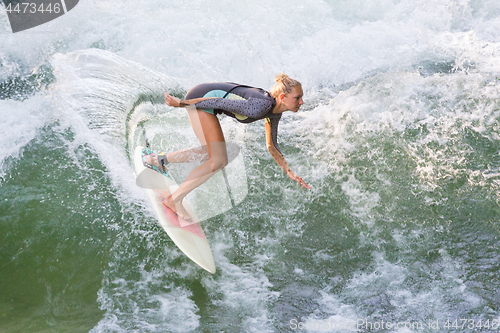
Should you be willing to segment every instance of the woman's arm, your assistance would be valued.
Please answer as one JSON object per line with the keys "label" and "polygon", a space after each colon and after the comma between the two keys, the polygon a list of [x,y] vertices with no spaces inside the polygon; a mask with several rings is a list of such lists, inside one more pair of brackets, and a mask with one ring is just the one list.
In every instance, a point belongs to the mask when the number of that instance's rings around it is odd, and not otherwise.
{"label": "woman's arm", "polygon": [[165,93],[165,100],[167,105],[174,107],[184,107],[195,104],[202,101],[215,98],[216,97],[199,98],[187,100],[182,100],[174,96],[169,95],[169,93]]}
{"label": "woman's arm", "polygon": [[266,131],[266,145],[268,150],[273,158],[276,162],[283,170],[288,177],[293,180],[299,183],[301,187],[311,189],[312,187],[307,184],[298,176],[292,172],[282,154],[276,148],[273,139],[271,123],[266,119],[265,125]]}

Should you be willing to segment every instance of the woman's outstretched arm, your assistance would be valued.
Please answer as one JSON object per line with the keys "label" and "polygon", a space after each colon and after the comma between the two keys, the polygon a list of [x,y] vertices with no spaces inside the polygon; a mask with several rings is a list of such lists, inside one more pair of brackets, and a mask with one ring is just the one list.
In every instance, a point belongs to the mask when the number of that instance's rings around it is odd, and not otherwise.
{"label": "woman's outstretched arm", "polygon": [[311,189],[312,187],[307,184],[303,179],[292,172],[283,156],[279,150],[275,146],[274,140],[273,139],[271,122],[266,121],[265,123],[266,129],[266,143],[268,150],[273,158],[276,162],[283,170],[289,178],[297,182],[300,186],[304,188]]}
{"label": "woman's outstretched arm", "polygon": [[187,100],[182,100],[174,96],[171,96],[168,92],[166,93],[165,94],[165,100],[167,105],[174,107],[184,107],[195,104],[202,101],[215,98],[216,97],[199,98]]}

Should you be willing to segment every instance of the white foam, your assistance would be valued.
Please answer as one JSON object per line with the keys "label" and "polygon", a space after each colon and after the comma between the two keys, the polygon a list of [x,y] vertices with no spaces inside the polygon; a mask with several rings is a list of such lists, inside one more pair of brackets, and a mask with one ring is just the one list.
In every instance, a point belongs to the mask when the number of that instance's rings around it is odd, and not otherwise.
{"label": "white foam", "polygon": [[[139,268],[142,277],[137,281],[127,281],[120,279],[111,282],[112,289],[106,293],[101,289],[99,299],[107,311],[105,315],[91,332],[107,332],[111,330],[121,332],[137,331],[142,332],[160,332],[164,331],[181,333],[196,329],[199,325],[200,316],[195,313],[199,310],[192,299],[192,292],[184,288],[170,284],[164,285],[160,288],[157,288],[164,283],[162,277],[165,273],[160,270],[149,272]],[[162,289],[167,291],[158,291]]]}
{"label": "white foam", "polygon": [[61,128],[71,128],[75,135],[74,140],[68,144],[74,147],[84,144],[89,144],[98,154],[100,159],[110,171],[113,185],[120,190],[124,199],[132,197],[140,200],[144,200],[144,192],[135,185],[132,167],[125,148],[127,142],[126,133],[126,122],[128,114],[140,94],[150,94],[169,90],[170,79],[139,64],[128,61],[109,52],[95,49],[85,51],[53,56],[52,63],[57,81],[51,87],[50,94],[54,109],[54,114],[59,118]]}
{"label": "white foam", "polygon": [[[408,68],[423,61],[454,60],[454,56],[471,46],[466,39],[471,32],[479,36],[477,46],[482,47],[487,44],[497,52],[498,34],[492,27],[498,26],[498,6],[490,1],[476,1],[472,4],[468,1],[434,0],[423,3],[417,0],[394,1],[390,0],[325,1],[313,0],[304,5],[301,1],[291,1],[284,7],[280,1],[266,1],[230,3],[226,1],[211,1],[203,3],[197,1],[173,3],[166,7],[161,0],[152,0],[139,4],[132,2],[123,2],[118,5],[113,0],[80,2],[73,10],[51,22],[16,34],[6,33],[0,35],[0,74],[2,79],[25,69],[29,70],[48,60],[52,54],[97,47],[103,48],[177,78],[185,88],[204,81],[235,81],[268,88],[279,71],[284,71],[302,80],[306,88],[317,89],[326,85],[341,84],[360,79],[373,72]],[[495,67],[490,50],[485,50],[483,59],[468,59],[479,63],[484,61]],[[1,16],[5,31],[9,31],[5,14]],[[447,36],[463,41],[458,45]]]}
{"label": "white foam", "polygon": [[4,165],[5,160],[9,157],[17,158],[21,155],[23,147],[36,137],[37,133],[50,119],[47,109],[49,103],[47,99],[39,94],[24,101],[0,100],[0,131],[1,135],[0,148],[0,178],[5,174]]}
{"label": "white foam", "polygon": [[[488,130],[499,116],[497,102],[500,97],[496,73],[500,72],[500,6],[497,1],[437,0],[418,0],[288,1],[261,0],[249,2],[189,0],[169,3],[159,0],[117,2],[109,0],[80,1],[69,13],[45,25],[16,34],[11,34],[4,8],[0,6],[0,51],[0,80],[22,75],[50,60],[57,78],[49,94],[62,127],[71,127],[75,134],[74,147],[88,143],[107,167],[124,207],[144,199],[143,190],[136,188],[125,150],[125,121],[128,111],[138,94],[165,90],[178,85],[186,90],[197,83],[213,81],[234,81],[268,88],[278,72],[283,71],[303,82],[308,112],[285,116],[280,126],[280,139],[297,152],[285,157],[294,171],[306,180],[313,179],[318,185],[326,177],[334,177],[350,205],[348,212],[360,229],[361,245],[377,244],[384,240],[377,236],[377,209],[383,201],[381,193],[356,177],[356,166],[349,167],[350,158],[374,139],[393,134],[399,135],[409,128],[425,126],[429,132],[405,147],[421,183],[415,191],[430,191],[436,187],[435,175],[456,172],[449,166],[465,157],[465,149],[452,156],[440,150],[455,136],[457,119],[476,131],[498,140],[498,134]],[[328,319],[336,323],[366,315],[358,300],[378,294],[376,288],[386,291],[390,302],[401,309],[394,312],[394,316],[414,320],[438,312],[451,316],[457,314],[442,297],[451,292],[452,299],[471,309],[484,302],[460,280],[459,270],[442,251],[440,278],[424,285],[424,289],[413,292],[402,281],[419,271],[403,263],[391,263],[376,252],[372,270],[358,271],[347,283],[343,293],[334,294],[326,287],[318,300],[320,310],[303,319]],[[159,269],[150,274],[139,263],[134,266],[142,275],[135,280],[126,278],[120,257],[134,246],[124,242],[114,250],[115,258],[106,274],[112,282],[105,280],[98,299],[106,314],[94,331],[125,331],[136,326],[144,330],[188,331],[196,329],[201,322],[191,292],[184,286],[164,284],[171,289],[164,292],[146,285],[164,283],[161,274],[166,272],[192,278],[197,272],[191,264]],[[279,296],[262,267],[275,255],[275,248],[263,246],[249,265],[235,264],[229,259],[231,240],[221,236],[214,239],[214,251],[220,276],[204,278],[202,283],[223,313],[237,321],[241,314],[247,318],[234,325],[248,331],[273,331],[273,305]],[[33,139],[52,114],[38,95],[22,102],[0,101],[2,140],[0,144],[0,164],[9,156],[18,157],[27,143]],[[267,245],[293,233],[300,235],[303,221],[290,221],[285,218],[303,208],[303,191],[284,189],[288,204],[280,215],[261,207],[253,207],[249,218],[266,216],[277,226],[276,239],[267,238],[257,243]],[[261,127],[229,125],[227,134],[249,142],[252,156],[270,159],[266,150]],[[126,235],[143,236],[155,247],[150,234],[141,226],[142,216],[135,216]],[[422,76],[414,68],[427,67],[454,67],[459,73]],[[276,170],[271,166],[261,173],[249,176],[271,183],[265,189],[283,188],[282,183],[269,181]],[[390,169],[380,168],[374,179],[382,184],[391,185]],[[232,223],[229,230],[239,235],[242,247],[252,241]],[[379,150],[367,152],[368,160],[384,162]],[[408,239],[403,235],[394,235],[395,242],[403,248]],[[183,255],[170,248],[167,260]],[[427,143],[437,143],[437,149],[427,149]],[[110,51],[88,50],[92,46]],[[427,205],[436,202],[427,195]],[[154,221],[153,213],[146,216]]]}
{"label": "white foam", "polygon": [[248,332],[273,332],[273,315],[269,310],[270,306],[279,296],[278,292],[271,290],[273,286],[270,282],[260,265],[268,261],[260,256],[255,262],[243,266],[232,264],[224,254],[230,248],[225,239],[224,243],[218,242],[214,244],[213,249],[219,272],[217,277],[203,278],[203,284],[218,307],[218,313],[222,318],[226,318],[228,327],[238,327],[238,330]]}
{"label": "white foam", "polygon": [[[455,318],[457,309],[450,304],[459,304],[460,308],[480,308],[488,303],[467,287],[459,277],[461,273],[460,263],[455,262],[447,255],[445,250],[441,250],[441,265],[432,266],[438,270],[433,277],[427,277],[429,268],[422,266],[417,262],[409,266],[402,263],[391,263],[385,259],[383,254],[374,252],[375,267],[367,272],[358,272],[354,274],[341,293],[332,294],[326,290],[322,292],[318,301],[319,309],[314,313],[300,320],[304,323],[326,323],[331,329],[312,329],[306,331],[313,332],[326,331],[330,332],[365,331],[368,323],[380,326],[382,322],[390,322],[396,332],[415,332],[419,330],[414,327],[429,328],[429,320],[439,319],[440,327],[444,327],[445,321],[451,318]],[[376,313],[371,314],[371,302],[391,308],[389,312]],[[351,324],[348,330],[335,328],[335,323]],[[423,283],[419,280],[426,280],[432,278],[432,283]],[[404,323],[409,323],[410,330]],[[412,281],[414,286],[408,286]],[[398,322],[402,324],[397,328]]]}
{"label": "white foam", "polygon": [[[354,216],[358,217],[362,214],[369,220],[370,212],[378,203],[378,194],[365,189],[354,176],[355,168],[348,170],[344,166],[349,163],[350,155],[366,146],[370,140],[380,138],[385,135],[391,136],[395,133],[404,133],[407,129],[425,127],[428,132],[403,148],[415,159],[418,172],[428,185],[432,187],[438,173],[454,173],[452,165],[460,164],[467,156],[467,148],[450,155],[446,150],[446,145],[460,135],[461,129],[469,128],[496,141],[495,131],[485,130],[494,125],[499,114],[497,104],[500,94],[496,75],[476,73],[435,74],[426,78],[418,73],[399,72],[379,75],[362,81],[357,85],[340,93],[329,102],[301,115],[303,121],[286,123],[282,127],[297,145],[311,146],[307,150],[313,152],[313,157],[319,161],[341,180],[344,175],[349,175],[347,180],[343,180],[343,189],[351,201]],[[373,149],[366,153],[374,165],[381,163],[381,170],[385,170],[382,153]],[[390,184],[390,175],[378,174],[378,179],[387,185]],[[437,143],[439,147],[428,149],[428,143]]]}

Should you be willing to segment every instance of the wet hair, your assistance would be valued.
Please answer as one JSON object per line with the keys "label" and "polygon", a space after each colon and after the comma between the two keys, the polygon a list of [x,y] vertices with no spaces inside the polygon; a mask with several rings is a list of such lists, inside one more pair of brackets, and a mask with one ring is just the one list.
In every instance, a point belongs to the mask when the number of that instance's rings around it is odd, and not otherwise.
{"label": "wet hair", "polygon": [[276,98],[282,93],[287,94],[291,92],[294,87],[301,87],[301,83],[299,81],[292,79],[287,75],[282,73],[280,73],[275,77],[275,81],[277,82],[272,88],[270,92],[273,97]]}

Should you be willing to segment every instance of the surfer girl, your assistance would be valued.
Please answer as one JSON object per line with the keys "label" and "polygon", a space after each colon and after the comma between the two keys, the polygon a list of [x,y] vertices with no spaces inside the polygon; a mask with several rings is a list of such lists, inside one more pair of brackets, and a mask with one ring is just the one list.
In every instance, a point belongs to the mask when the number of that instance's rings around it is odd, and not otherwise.
{"label": "surfer girl", "polygon": [[269,92],[261,89],[233,83],[206,83],[195,86],[188,92],[184,101],[165,92],[166,104],[172,107],[185,107],[192,127],[202,147],[168,153],[153,153],[146,157],[145,162],[150,165],[159,168],[164,168],[169,163],[179,163],[191,161],[194,155],[203,156],[201,165],[193,170],[179,188],[163,200],[163,204],[173,210],[182,218],[189,219],[189,215],[182,205],[182,201],[186,195],[209,179],[214,174],[225,167],[228,162],[225,140],[220,123],[216,115],[222,113],[232,117],[243,123],[250,123],[258,120],[265,119],[266,142],[268,150],[276,162],[290,179],[296,181],[303,188],[311,188],[304,180],[291,171],[280,150],[277,140],[278,124],[283,112],[288,111],[297,112],[303,103],[303,92],[301,83],[284,74],[280,74],[275,77],[276,83]]}

